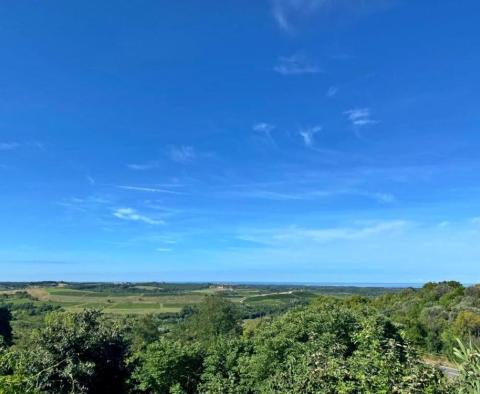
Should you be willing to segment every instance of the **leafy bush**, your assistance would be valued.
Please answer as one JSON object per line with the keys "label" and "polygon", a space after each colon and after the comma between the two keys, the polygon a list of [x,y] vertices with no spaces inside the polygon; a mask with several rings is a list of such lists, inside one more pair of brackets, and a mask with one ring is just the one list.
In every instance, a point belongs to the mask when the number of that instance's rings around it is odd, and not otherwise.
{"label": "leafy bush", "polygon": [[[265,393],[433,393],[448,393],[449,389],[441,372],[422,363],[396,327],[362,302],[349,301],[345,302],[323,297],[310,307],[296,309],[278,317],[263,319],[259,324],[252,326],[242,335],[226,329],[222,334],[212,330],[215,335],[209,342],[195,336],[173,339],[165,337],[150,345],[135,358],[136,366],[133,376],[137,389],[147,393],[167,393],[172,392],[195,393]],[[210,304],[208,313],[216,314]],[[216,308],[223,309],[224,305],[216,304]]]}
{"label": "leafy bush", "polygon": [[387,294],[372,301],[372,305],[384,313],[392,320],[402,325],[406,337],[417,346],[429,353],[434,353],[452,356],[455,343],[454,337],[459,337],[463,340],[471,340],[480,343],[480,293],[478,285],[465,288],[458,282],[451,281],[447,282],[428,283],[420,289],[410,289],[394,294]]}
{"label": "leafy bush", "polygon": [[476,394],[480,394],[480,348],[471,344],[468,346],[464,345],[461,340],[457,340],[458,346],[454,349],[454,353],[460,373],[459,381],[457,382],[459,393]]}
{"label": "leafy bush", "polygon": [[136,362],[140,365],[134,372],[132,377],[138,390],[150,393],[168,393],[174,389],[183,393],[196,393],[202,370],[203,360],[203,356],[199,343],[183,343],[179,341],[173,341],[162,338],[159,340],[149,345],[146,350],[137,355]]}
{"label": "leafy bush", "polygon": [[25,392],[36,391],[48,393],[101,393],[110,392],[121,393],[126,390],[125,384],[128,373],[125,363],[128,345],[124,339],[122,330],[118,326],[103,319],[100,312],[93,310],[86,310],[80,313],[55,312],[47,315],[44,328],[35,332],[32,336],[30,348],[4,354],[4,374],[3,380],[15,384],[25,386]]}

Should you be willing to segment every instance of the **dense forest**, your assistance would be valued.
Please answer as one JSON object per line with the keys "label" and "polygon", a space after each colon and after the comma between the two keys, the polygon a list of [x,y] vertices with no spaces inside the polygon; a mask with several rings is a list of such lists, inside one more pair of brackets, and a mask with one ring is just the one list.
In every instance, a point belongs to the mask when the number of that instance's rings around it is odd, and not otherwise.
{"label": "dense forest", "polygon": [[[184,307],[180,313],[167,315],[151,314],[134,317],[115,318],[94,309],[73,312],[46,305],[40,308],[32,304],[15,305],[6,298],[0,308],[0,393],[239,393],[480,393],[480,285],[465,287],[456,282],[441,282],[373,296],[317,296],[304,303],[295,303],[288,308],[270,310],[253,316],[251,310],[240,303],[234,303],[219,295],[206,295],[199,304]],[[40,314],[42,323],[18,337],[11,326],[24,312]],[[449,360],[458,368],[459,377],[448,378],[429,361],[435,356],[440,360]]]}

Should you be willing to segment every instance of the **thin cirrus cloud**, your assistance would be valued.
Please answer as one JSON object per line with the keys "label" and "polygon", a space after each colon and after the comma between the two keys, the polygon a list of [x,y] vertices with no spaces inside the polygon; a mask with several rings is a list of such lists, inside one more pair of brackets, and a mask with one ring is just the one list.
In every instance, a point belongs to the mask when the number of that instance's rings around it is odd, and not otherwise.
{"label": "thin cirrus cloud", "polygon": [[275,126],[271,124],[263,122],[253,124],[252,129],[255,131],[260,133],[264,133],[270,135],[271,131],[275,129]]}
{"label": "thin cirrus cloud", "polygon": [[52,265],[68,265],[77,264],[77,262],[76,261],[64,260],[45,260],[34,259],[30,260],[14,260],[7,262],[12,264],[29,265],[47,265],[45,266]]}
{"label": "thin cirrus cloud", "polygon": [[241,198],[277,201],[311,201],[339,196],[347,196],[358,197],[374,201],[381,204],[389,204],[397,202],[396,196],[391,193],[385,192],[373,192],[355,189],[334,189],[312,190],[293,192],[269,190],[263,189],[249,188],[245,190],[231,191],[226,195]]}
{"label": "thin cirrus cloud", "polygon": [[317,228],[307,228],[294,226],[286,228],[267,230],[254,230],[246,234],[242,234],[237,237],[240,239],[270,245],[285,245],[285,243],[311,242],[318,243],[327,243],[337,241],[344,241],[361,240],[384,234],[390,234],[402,231],[412,226],[412,223],[404,220],[394,220],[390,221],[384,221],[362,226]]}
{"label": "thin cirrus cloud", "polygon": [[157,248],[156,251],[164,253],[167,253],[173,251],[173,249],[171,248],[165,248],[159,247],[161,248]]}
{"label": "thin cirrus cloud", "polygon": [[396,197],[393,194],[389,193],[364,193],[363,195],[374,199],[382,203],[393,203],[397,201]]}
{"label": "thin cirrus cloud", "polygon": [[296,25],[299,20],[314,14],[320,7],[332,2],[332,0],[272,0],[271,2],[272,6],[271,11],[274,19],[280,29],[288,33],[292,33],[294,30]]}
{"label": "thin cirrus cloud", "polygon": [[20,147],[20,144],[16,142],[0,142],[0,151],[7,151],[14,150]]}
{"label": "thin cirrus cloud", "polygon": [[193,161],[196,157],[197,155],[195,150],[194,147],[190,146],[183,145],[181,146],[174,146],[170,147],[169,153],[169,157],[175,162],[184,164]]}
{"label": "thin cirrus cloud", "polygon": [[277,0],[278,1],[273,1],[272,11],[272,15],[277,24],[280,28],[281,29],[288,32],[291,31],[291,27],[290,22],[287,16],[284,8],[282,4],[282,2]]}
{"label": "thin cirrus cloud", "polygon": [[361,127],[378,123],[378,121],[371,119],[371,112],[369,108],[357,108],[355,109],[348,110],[344,112],[344,113],[353,126],[357,127]]}
{"label": "thin cirrus cloud", "polygon": [[308,128],[302,129],[299,131],[299,135],[301,136],[306,147],[310,148],[314,146],[314,138],[315,134],[316,134],[322,130],[322,126],[315,126]]}
{"label": "thin cirrus cloud", "polygon": [[113,216],[119,219],[129,221],[141,222],[152,225],[156,225],[165,224],[163,220],[154,219],[145,215],[139,214],[135,209],[131,208],[118,208],[113,211]]}
{"label": "thin cirrus cloud", "polygon": [[159,163],[157,162],[149,162],[147,163],[135,163],[127,164],[127,168],[128,168],[135,171],[144,171],[154,169],[159,167]]}
{"label": "thin cirrus cloud", "polygon": [[263,138],[265,142],[266,142],[271,145],[275,145],[275,143],[274,139],[272,135],[272,132],[275,128],[275,126],[271,124],[264,122],[260,122],[255,124],[252,126],[253,131]]}
{"label": "thin cirrus cloud", "polygon": [[27,148],[39,150],[44,151],[46,150],[46,144],[42,142],[38,141],[30,141],[24,142],[9,141],[7,142],[0,142],[0,151],[11,151],[16,150],[22,148]]}
{"label": "thin cirrus cloud", "polygon": [[74,197],[69,198],[58,202],[58,206],[59,205],[71,210],[83,212],[94,211],[98,210],[110,205],[111,201],[101,196],[93,195],[92,196],[82,197],[84,198]]}
{"label": "thin cirrus cloud", "polygon": [[332,98],[337,95],[339,88],[335,86],[332,86],[327,90],[326,95],[328,98]]}
{"label": "thin cirrus cloud", "polygon": [[480,225],[480,217],[475,217],[471,219],[471,222],[476,225]]}
{"label": "thin cirrus cloud", "polygon": [[116,187],[123,190],[137,191],[142,192],[156,193],[175,194],[184,194],[184,193],[177,191],[172,190],[164,189],[149,187],[134,186],[122,185],[117,185]]}
{"label": "thin cirrus cloud", "polygon": [[291,55],[293,56],[280,57],[277,63],[274,67],[274,71],[282,75],[286,76],[293,75],[316,74],[321,73],[322,69],[317,65],[307,59],[304,55],[298,54]]}
{"label": "thin cirrus cloud", "polygon": [[320,15],[337,17],[341,15],[348,16],[356,18],[376,10],[384,8],[395,3],[393,0],[371,0],[367,1],[353,0],[271,0],[271,14],[278,27],[284,32],[291,34],[296,32],[299,26],[304,26],[309,19]]}

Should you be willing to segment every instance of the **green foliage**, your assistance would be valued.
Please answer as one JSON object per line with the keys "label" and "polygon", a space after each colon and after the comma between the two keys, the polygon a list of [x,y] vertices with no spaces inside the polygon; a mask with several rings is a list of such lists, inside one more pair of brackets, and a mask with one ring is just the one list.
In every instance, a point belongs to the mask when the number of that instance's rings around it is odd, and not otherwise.
{"label": "green foliage", "polygon": [[201,379],[202,381],[199,387],[199,392],[206,393],[230,394],[251,393],[254,381],[249,369],[249,361],[254,349],[253,344],[249,338],[243,337],[233,337],[228,338],[221,338],[214,343],[209,349],[204,361],[204,370]]}
{"label": "green foliage", "polygon": [[384,295],[372,301],[372,305],[384,313],[394,321],[402,325],[406,338],[426,352],[451,356],[455,345],[454,337],[458,337],[475,342],[480,342],[480,291],[478,286],[465,288],[458,282],[451,281],[437,283],[429,282],[420,289],[408,289],[400,293]]}
{"label": "green foliage", "polygon": [[473,394],[480,394],[480,348],[471,344],[468,346],[464,345],[461,340],[457,340],[458,346],[454,349],[454,353],[460,373],[460,377],[457,383],[460,393]]}
{"label": "green foliage", "polygon": [[202,371],[203,357],[200,345],[197,343],[185,343],[178,341],[161,338],[161,339],[147,346],[146,350],[138,354],[135,362],[139,365],[135,370],[133,374],[133,380],[136,384],[137,389],[150,393],[171,393],[175,392],[184,393],[195,393],[200,377]]}
{"label": "green foliage", "polygon": [[179,328],[178,334],[184,338],[195,339],[204,342],[211,342],[220,336],[227,335],[233,335],[241,333],[241,316],[239,308],[231,302],[220,296],[209,295],[205,297],[204,301],[189,315],[185,321]]}
{"label": "green foliage", "polygon": [[462,310],[457,316],[453,323],[453,329],[456,334],[463,338],[471,337],[476,338],[480,338],[480,315],[470,310]]}
{"label": "green foliage", "polygon": [[125,392],[125,383],[128,372],[124,363],[127,347],[121,328],[102,319],[100,312],[92,310],[86,310],[80,313],[55,312],[47,316],[44,328],[35,332],[32,337],[31,346],[14,354],[9,361],[9,366],[12,371],[10,378],[4,378],[24,384],[34,390],[46,393],[103,393],[108,391],[118,393]]}
{"label": "green foliage", "polygon": [[[0,394],[96,393],[255,394],[286,393],[311,394],[315,393],[338,394],[382,393],[415,394],[480,393],[480,351],[478,347],[480,322],[480,291],[478,285],[466,289],[457,282],[427,283],[422,289],[409,289],[396,293],[390,293],[374,299],[358,294],[352,297],[319,297],[304,305],[313,293],[291,291],[275,294],[265,287],[263,296],[254,296],[252,304],[244,305],[248,295],[241,296],[242,302],[232,303],[233,291],[229,290],[224,295],[202,295],[216,291],[208,287],[195,288],[197,300],[204,297],[202,302],[183,308],[180,314],[112,317],[95,310],[76,312],[53,312],[47,315],[43,324],[12,346],[6,346],[8,341],[0,342]],[[437,368],[425,364],[416,349],[454,354],[459,364],[460,377],[450,383]],[[8,306],[15,317],[36,316],[40,319],[44,311],[38,313],[32,309],[31,300],[14,299],[22,304],[14,304]],[[82,284],[67,291],[87,293],[108,289],[108,284]],[[259,307],[262,302],[279,304],[271,309],[269,316]],[[119,294],[137,288],[131,284],[114,288]],[[11,315],[5,315],[5,321],[10,322]],[[456,336],[461,336],[462,342],[457,343]],[[244,322],[244,317],[255,317]],[[470,346],[462,345],[469,340]]]}
{"label": "green foliage", "polygon": [[134,320],[129,331],[131,332],[132,343],[132,347],[133,351],[142,349],[149,344],[159,339],[162,334],[168,330],[164,326],[163,321],[160,316],[156,315],[149,314],[141,316]]}
{"label": "green foliage", "polygon": [[10,349],[0,348],[0,394],[36,394],[41,392],[35,388],[37,376],[32,375],[28,375],[21,371],[16,369],[17,365],[22,362],[23,354],[15,352]]}
{"label": "green foliage", "polygon": [[200,392],[211,393],[383,393],[447,393],[448,389],[440,372],[421,363],[416,355],[404,341],[396,328],[389,322],[374,313],[355,311],[338,301],[323,299],[312,307],[291,312],[271,320],[265,320],[246,337],[227,339],[210,348],[206,359]]}

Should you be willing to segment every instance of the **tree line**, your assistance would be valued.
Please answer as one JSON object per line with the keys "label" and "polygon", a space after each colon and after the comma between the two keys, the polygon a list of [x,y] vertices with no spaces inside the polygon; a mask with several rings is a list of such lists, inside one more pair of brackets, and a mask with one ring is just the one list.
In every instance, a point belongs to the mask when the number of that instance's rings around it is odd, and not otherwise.
{"label": "tree line", "polygon": [[[299,306],[277,315],[247,320],[239,306],[220,296],[207,296],[200,305],[186,308],[175,323],[167,324],[157,316],[149,315],[133,320],[113,319],[95,310],[85,310],[80,313],[53,311],[46,315],[44,324],[22,340],[21,344],[15,343],[10,324],[11,314],[7,307],[0,307],[0,393],[219,393],[244,394],[269,393],[478,393],[480,389],[480,366],[479,333],[470,313],[478,317],[479,287],[466,288],[455,282],[444,282],[369,299],[359,296],[340,298],[325,296],[319,297],[306,306]],[[430,349],[444,351],[459,363],[460,377],[450,381],[437,369],[423,362],[421,352]],[[430,308],[442,307],[445,313],[433,313]],[[437,319],[446,321],[445,325],[438,323]]]}

